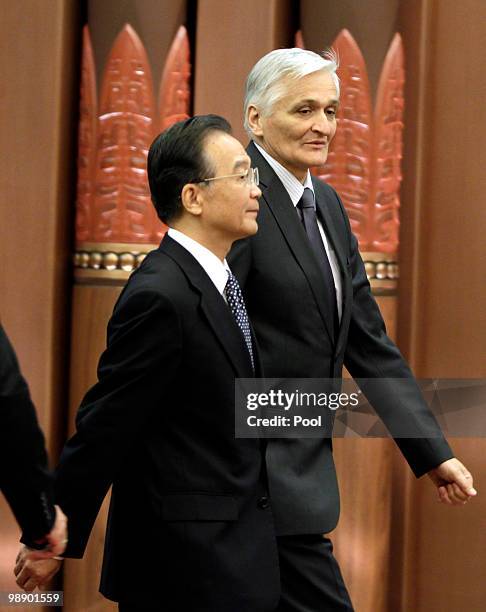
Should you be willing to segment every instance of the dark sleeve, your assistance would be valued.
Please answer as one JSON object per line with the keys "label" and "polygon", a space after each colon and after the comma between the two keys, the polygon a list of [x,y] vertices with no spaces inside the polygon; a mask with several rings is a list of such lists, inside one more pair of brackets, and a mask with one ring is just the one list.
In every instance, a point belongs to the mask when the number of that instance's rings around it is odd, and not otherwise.
{"label": "dark sleeve", "polygon": [[439,426],[427,405],[409,367],[397,347],[387,335],[385,325],[378,306],[373,296],[362,259],[359,253],[357,239],[351,232],[346,214],[340,202],[348,228],[350,239],[350,270],[352,275],[353,295],[353,306],[344,361],[345,365],[354,379],[377,379],[376,381],[360,384],[367,398],[392,434],[397,433],[396,442],[415,475],[419,477],[454,455],[442,434]]}
{"label": "dark sleeve", "polygon": [[180,364],[182,343],[180,323],[174,307],[161,295],[144,291],[119,300],[108,327],[108,345],[101,357],[98,368],[98,383],[91,388],[83,399],[76,418],[76,433],[65,445],[56,474],[56,500],[68,518],[69,542],[64,556],[82,558],[94,522],[109,488],[135,445],[139,444],[151,414],[164,408],[164,394]]}
{"label": "dark sleeve", "polygon": [[14,351],[2,326],[0,324],[0,486],[26,538],[26,542],[32,545],[50,532],[55,519],[52,479],[47,467],[47,457],[43,435],[38,423],[35,411],[26,382],[22,376]]}

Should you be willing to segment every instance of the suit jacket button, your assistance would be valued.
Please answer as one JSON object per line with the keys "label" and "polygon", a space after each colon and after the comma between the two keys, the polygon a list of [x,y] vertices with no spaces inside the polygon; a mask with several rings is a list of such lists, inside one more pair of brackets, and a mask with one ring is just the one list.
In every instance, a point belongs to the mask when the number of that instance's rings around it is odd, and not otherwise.
{"label": "suit jacket button", "polygon": [[258,500],[257,504],[260,509],[266,509],[269,505],[269,500],[267,496],[263,496]]}

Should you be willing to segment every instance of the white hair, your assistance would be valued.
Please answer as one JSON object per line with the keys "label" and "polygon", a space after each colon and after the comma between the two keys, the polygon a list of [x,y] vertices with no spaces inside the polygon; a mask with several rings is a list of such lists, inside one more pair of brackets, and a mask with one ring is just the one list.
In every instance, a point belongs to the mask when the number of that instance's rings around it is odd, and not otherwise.
{"label": "white hair", "polygon": [[250,72],[246,82],[244,104],[244,128],[252,139],[253,134],[248,123],[248,109],[250,105],[256,106],[263,115],[268,115],[276,101],[280,98],[285,90],[282,81],[288,78],[297,80],[309,74],[322,70],[331,74],[338,98],[340,92],[339,79],[336,73],[338,62],[337,54],[332,50],[327,51],[321,55],[308,50],[297,48],[288,48],[273,50],[261,58],[255,65]]}

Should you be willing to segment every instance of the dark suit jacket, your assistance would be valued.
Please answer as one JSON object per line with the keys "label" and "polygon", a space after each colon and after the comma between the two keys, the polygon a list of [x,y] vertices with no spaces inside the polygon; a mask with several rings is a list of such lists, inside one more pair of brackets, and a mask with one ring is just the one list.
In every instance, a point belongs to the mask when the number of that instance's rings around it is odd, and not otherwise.
{"label": "dark suit jacket", "polygon": [[249,355],[242,335],[224,301],[199,263],[179,244],[166,235],[158,250],[151,252],[130,279],[116,305],[108,327],[108,345],[100,360],[98,372],[99,382],[86,394],[76,418],[77,432],[64,448],[57,474],[56,491],[61,506],[69,518],[69,543],[66,556],[82,557],[96,515],[111,483],[113,487],[106,537],[100,592],[112,600],[133,601],[142,609],[225,612],[232,611],[248,612],[273,610],[279,598],[278,564],[272,515],[265,502],[266,484],[262,475],[262,452],[259,440],[234,439],[234,377],[253,377]]}
{"label": "dark suit jacket", "polygon": [[[390,385],[376,394],[371,388],[364,391],[385,423],[391,426],[395,420],[422,424],[425,430],[440,437],[429,439],[397,439],[397,443],[416,475],[421,475],[453,455],[415,385],[412,374],[397,348],[387,336],[383,320],[371,292],[362,260],[343,205],[333,188],[313,178],[318,213],[339,262],[343,289],[343,312],[337,341],[332,338],[332,317],[326,312],[322,275],[301,222],[287,192],[275,173],[252,142],[247,149],[254,166],[259,167],[261,195],[258,221],[259,229],[255,236],[235,243],[227,259],[243,289],[248,312],[259,343],[264,372],[267,377],[312,378],[341,378],[343,363],[354,378],[408,378],[406,398]],[[285,534],[328,532],[335,527],[339,514],[339,497],[333,460],[331,440],[286,439],[269,440],[266,457],[270,492],[278,533]]]}
{"label": "dark suit jacket", "polygon": [[28,387],[20,371],[15,353],[2,326],[0,324],[0,486],[24,534],[23,539],[28,545],[35,546],[35,540],[41,538],[50,532],[55,519],[52,479],[47,467],[47,456],[44,443],[44,437],[38,424],[35,409],[32,403]]}

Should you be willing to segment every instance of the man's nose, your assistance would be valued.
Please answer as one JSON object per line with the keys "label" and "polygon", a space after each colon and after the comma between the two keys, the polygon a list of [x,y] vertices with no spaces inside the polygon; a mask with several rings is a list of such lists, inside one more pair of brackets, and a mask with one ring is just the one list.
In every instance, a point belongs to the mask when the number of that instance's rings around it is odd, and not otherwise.
{"label": "man's nose", "polygon": [[318,132],[326,135],[330,135],[332,130],[331,123],[325,111],[324,111],[318,115],[311,129],[316,132]]}
{"label": "man's nose", "polygon": [[259,187],[253,184],[251,187],[250,193],[250,197],[256,199],[260,198],[262,194],[262,193]]}

